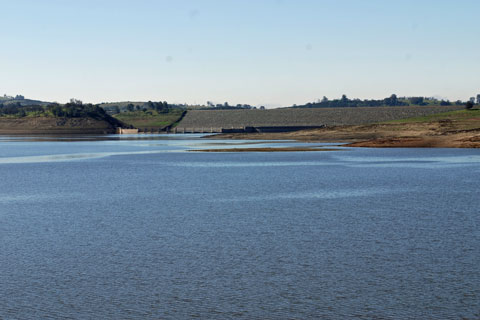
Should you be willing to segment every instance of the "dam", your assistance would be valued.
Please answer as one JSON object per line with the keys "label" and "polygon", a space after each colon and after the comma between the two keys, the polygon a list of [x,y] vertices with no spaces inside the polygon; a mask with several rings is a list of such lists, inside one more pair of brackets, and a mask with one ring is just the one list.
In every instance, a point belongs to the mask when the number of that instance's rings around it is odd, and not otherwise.
{"label": "dam", "polygon": [[282,132],[321,128],[327,126],[362,125],[422,116],[463,109],[462,106],[407,106],[403,107],[350,107],[328,108],[292,108],[257,110],[189,110],[177,126],[171,129],[171,133],[219,133],[248,132]]}

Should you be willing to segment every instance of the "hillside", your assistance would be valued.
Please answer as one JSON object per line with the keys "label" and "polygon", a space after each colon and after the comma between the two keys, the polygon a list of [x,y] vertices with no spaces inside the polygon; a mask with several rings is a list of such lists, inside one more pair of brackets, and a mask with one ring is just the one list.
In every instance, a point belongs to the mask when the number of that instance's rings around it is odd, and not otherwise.
{"label": "hillside", "polygon": [[116,126],[104,120],[95,119],[90,117],[70,118],[44,117],[32,117],[12,118],[0,117],[0,134],[4,134],[8,135],[15,134],[110,134],[115,133]]}
{"label": "hillside", "polygon": [[10,98],[0,97],[0,104],[1,102],[4,106],[13,105],[27,106],[40,105],[49,105],[53,103],[38,100],[24,99],[20,99]]}
{"label": "hillside", "polygon": [[135,111],[118,113],[113,115],[113,117],[119,120],[128,125],[130,125],[143,131],[160,131],[175,124],[175,123],[181,119],[184,114],[184,111],[180,109],[171,109],[166,112],[159,112],[155,110],[150,109],[145,111]]}
{"label": "hillside", "polygon": [[45,106],[37,105],[33,106],[7,105],[1,105],[0,112],[0,134],[92,134],[115,133],[117,127],[125,127],[125,124],[105,113],[103,109],[93,105],[88,105],[70,103],[63,105],[51,105]]}

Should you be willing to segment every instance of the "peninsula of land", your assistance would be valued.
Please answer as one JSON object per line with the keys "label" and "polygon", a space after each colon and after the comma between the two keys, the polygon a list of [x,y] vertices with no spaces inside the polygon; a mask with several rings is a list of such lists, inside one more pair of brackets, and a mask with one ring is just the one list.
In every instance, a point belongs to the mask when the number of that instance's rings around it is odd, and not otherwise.
{"label": "peninsula of land", "polygon": [[293,140],[305,142],[341,142],[346,147],[405,148],[480,148],[480,108],[471,110],[460,110],[419,117],[362,125],[350,125],[328,126],[324,128],[291,132],[238,133],[222,134],[207,137],[209,138],[263,140]]}

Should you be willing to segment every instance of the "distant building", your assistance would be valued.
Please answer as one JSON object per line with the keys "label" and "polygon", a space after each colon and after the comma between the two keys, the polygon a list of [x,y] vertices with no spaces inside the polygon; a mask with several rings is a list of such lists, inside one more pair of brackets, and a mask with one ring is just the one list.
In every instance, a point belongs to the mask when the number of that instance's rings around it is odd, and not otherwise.
{"label": "distant building", "polygon": [[137,128],[133,129],[123,128],[117,127],[116,129],[116,133],[119,134],[138,134],[139,130]]}

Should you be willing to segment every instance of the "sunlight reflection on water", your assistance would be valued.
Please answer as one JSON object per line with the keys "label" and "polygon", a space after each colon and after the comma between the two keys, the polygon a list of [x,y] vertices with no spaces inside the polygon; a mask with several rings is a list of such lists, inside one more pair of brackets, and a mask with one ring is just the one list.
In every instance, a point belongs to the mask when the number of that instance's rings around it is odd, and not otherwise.
{"label": "sunlight reflection on water", "polygon": [[120,152],[98,153],[76,154],[66,154],[46,155],[38,156],[16,157],[12,157],[0,158],[0,164],[28,163],[58,162],[91,159],[100,158],[119,155],[152,154],[158,153],[169,152],[161,150],[162,151],[149,151],[127,152]]}
{"label": "sunlight reflection on water", "polygon": [[[349,197],[360,197],[370,195],[391,193],[393,191],[380,188],[364,188],[360,189],[328,190],[322,190],[314,192],[300,192],[278,193],[265,195],[251,196],[239,196],[224,198],[212,199],[213,202],[226,202],[259,201],[268,201],[289,200],[296,199],[300,200],[303,199],[307,200],[324,199],[335,199]],[[395,191],[400,193],[400,190]]]}

